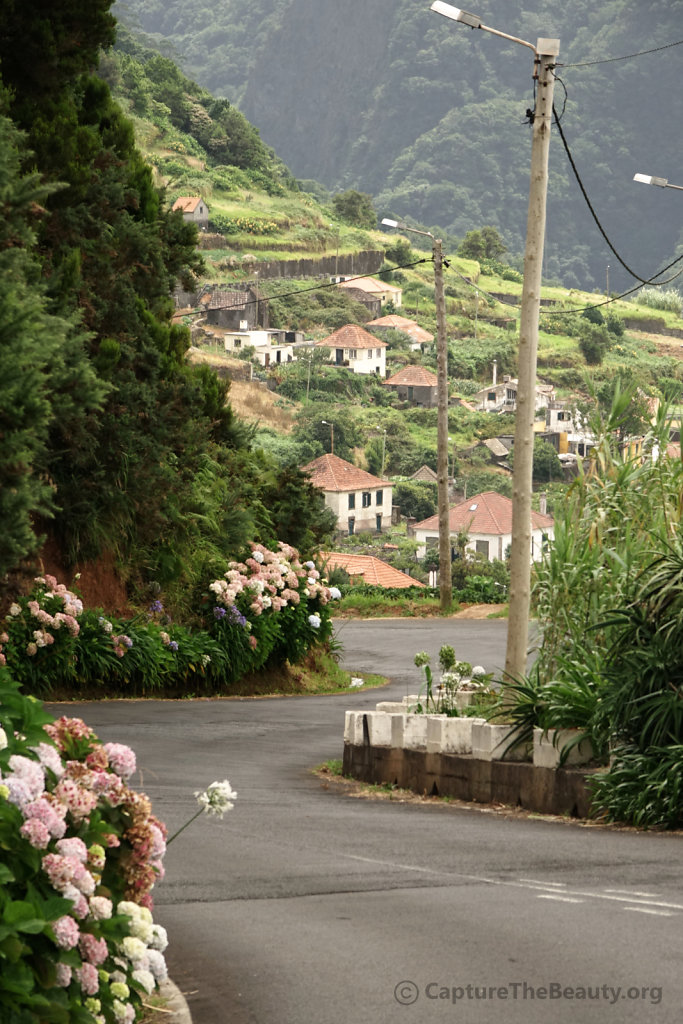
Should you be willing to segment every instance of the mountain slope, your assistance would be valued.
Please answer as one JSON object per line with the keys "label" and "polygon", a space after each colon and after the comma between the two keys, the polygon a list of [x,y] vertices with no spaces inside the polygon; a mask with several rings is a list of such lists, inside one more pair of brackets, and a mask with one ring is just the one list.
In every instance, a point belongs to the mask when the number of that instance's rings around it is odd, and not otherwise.
{"label": "mountain slope", "polygon": [[[472,32],[429,11],[427,0],[349,0],[323,5],[312,0],[257,0],[246,6],[235,0],[167,0],[127,0],[118,15],[173,43],[184,68],[201,83],[239,103],[240,108],[298,177],[318,179],[331,189],[353,186],[376,196],[378,209],[459,234],[488,223],[497,225],[512,252],[521,252],[525,230],[530,140],[524,112],[534,103],[530,52],[486,33]],[[588,192],[607,231],[628,264],[645,277],[671,258],[681,240],[679,196],[632,184],[633,173],[639,169],[675,179],[680,147],[672,127],[683,119],[680,83],[683,45],[625,61],[562,69],[559,73],[567,89],[557,86],[557,107],[564,110],[563,126]],[[486,23],[531,41],[540,36],[560,37],[562,64],[590,62],[664,46],[683,38],[683,0],[655,0],[646,6],[636,0],[608,0],[597,7],[587,1],[529,0],[525,10],[513,10],[502,0],[485,0],[476,9]],[[572,175],[559,138],[553,136],[546,273],[574,284],[604,287],[607,262],[615,289],[632,283],[595,227]]]}

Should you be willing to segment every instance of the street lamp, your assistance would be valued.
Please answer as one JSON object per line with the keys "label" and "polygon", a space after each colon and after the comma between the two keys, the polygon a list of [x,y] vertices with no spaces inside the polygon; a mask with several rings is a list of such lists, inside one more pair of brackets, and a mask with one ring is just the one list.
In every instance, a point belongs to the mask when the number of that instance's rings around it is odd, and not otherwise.
{"label": "street lamp", "polygon": [[449,612],[452,602],[451,550],[450,540],[448,494],[448,399],[447,344],[443,272],[444,262],[441,239],[436,238],[431,232],[409,227],[403,223],[384,218],[381,225],[431,237],[433,245],[433,254],[437,327],[437,499],[438,511],[440,611]]}
{"label": "street lamp", "polygon": [[672,184],[665,178],[636,173],[634,176],[633,180],[644,184],[653,185],[664,188],[670,188],[683,191],[683,186]]}
{"label": "street lamp", "polygon": [[334,425],[332,422],[321,420],[321,424],[328,425],[331,427],[331,454],[334,455]]}
{"label": "street lamp", "polygon": [[548,183],[548,159],[553,107],[554,81],[553,71],[560,50],[559,39],[539,38],[535,44],[485,26],[479,17],[437,0],[430,6],[432,10],[450,19],[525,46],[534,51],[534,79],[537,83],[536,104],[533,115],[530,184],[520,324],[517,403],[514,451],[509,614],[505,674],[508,679],[520,678],[526,672],[530,602],[531,568],[531,505],[538,331]]}

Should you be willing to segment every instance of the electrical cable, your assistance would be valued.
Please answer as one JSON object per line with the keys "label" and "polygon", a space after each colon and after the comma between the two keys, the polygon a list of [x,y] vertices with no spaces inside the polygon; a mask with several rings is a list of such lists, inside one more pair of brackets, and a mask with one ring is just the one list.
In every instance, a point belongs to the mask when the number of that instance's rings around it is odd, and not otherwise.
{"label": "electrical cable", "polygon": [[632,59],[638,57],[658,52],[674,47],[683,45],[683,40],[678,41],[650,49],[622,56],[606,58],[598,60],[571,64],[558,63],[558,66],[565,68],[579,68]]}
{"label": "electrical cable", "polygon": [[681,260],[683,260],[683,255],[674,260],[650,279],[643,278],[626,263],[615,248],[602,225],[594,209],[578,171],[556,111],[553,104],[553,112],[558,130],[568,159],[576,180],[595,223],[609,248],[619,262],[629,274],[643,285],[655,284],[660,285],[668,284],[678,276],[678,274],[671,278],[661,281],[655,280]]}
{"label": "electrical cable", "polygon": [[[265,302],[333,287],[337,287],[337,282],[331,282],[327,284],[318,284],[310,287],[272,295],[262,296],[258,299],[252,299],[232,305],[212,307],[211,311],[243,309],[258,302]],[[407,264],[403,264],[386,270],[380,270],[372,274],[358,275],[354,277],[345,279],[345,283],[379,276],[383,274],[392,273],[397,270],[410,268],[429,261],[433,257],[424,257],[420,259]],[[205,309],[197,309],[182,314],[182,316],[192,316],[203,315],[209,310]]]}

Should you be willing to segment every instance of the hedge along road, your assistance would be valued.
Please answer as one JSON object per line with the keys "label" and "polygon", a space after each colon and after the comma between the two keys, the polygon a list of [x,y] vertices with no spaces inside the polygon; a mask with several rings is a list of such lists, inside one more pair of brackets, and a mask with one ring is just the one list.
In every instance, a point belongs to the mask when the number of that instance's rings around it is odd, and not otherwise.
{"label": "hedge along road", "polygon": [[468,807],[355,799],[321,782],[309,769],[326,759],[341,757],[345,708],[371,708],[377,699],[400,697],[420,681],[411,658],[423,648],[436,656],[442,643],[452,643],[459,658],[498,669],[504,660],[504,621],[381,620],[337,623],[347,668],[390,674],[394,681],[386,689],[329,697],[175,701],[120,701],[54,706],[56,712],[82,716],[106,740],[128,743],[137,751],[140,777],[132,780],[152,798],[155,811],[174,832],[197,808],[192,793],[227,777],[240,796],[223,820],[199,818],[168,849],[165,880],[156,888],[155,918],[169,929],[171,944],[167,952],[172,978],[187,995],[195,1024],[352,1024],[464,1020],[480,1024],[680,1022],[683,988],[681,971],[683,904],[680,885],[681,837],[616,831],[554,821],[510,817]]}

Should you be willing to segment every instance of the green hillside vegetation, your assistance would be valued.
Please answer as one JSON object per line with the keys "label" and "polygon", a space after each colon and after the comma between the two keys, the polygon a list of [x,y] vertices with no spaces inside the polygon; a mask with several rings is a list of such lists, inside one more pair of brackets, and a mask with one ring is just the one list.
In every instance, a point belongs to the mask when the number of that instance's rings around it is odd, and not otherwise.
{"label": "green hillside vegetation", "polygon": [[[172,321],[171,291],[178,281],[190,287],[203,266],[196,247],[196,229],[169,211],[167,199],[135,144],[134,131],[102,79],[93,74],[101,47],[109,47],[115,35],[109,0],[64,2],[42,13],[17,5],[6,11],[0,43],[1,86],[0,99],[0,173],[5,208],[0,245],[2,264],[0,415],[2,438],[0,464],[3,528],[0,538],[0,574],[9,593],[18,585],[15,574],[35,574],[42,537],[49,533],[54,556],[64,568],[105,555],[115,559],[121,576],[139,602],[164,588],[168,607],[192,619],[199,593],[211,575],[250,540],[289,541],[305,552],[314,548],[331,525],[321,497],[294,469],[284,470],[253,445],[253,431],[235,417],[226,401],[228,386],[207,367],[191,367],[185,361],[190,332]],[[240,116],[232,122],[223,107],[216,123],[253,143],[249,167],[237,170],[276,188],[278,167]]]}
{"label": "green hillside vegetation", "polygon": [[[256,174],[217,164],[195,135],[193,123],[180,115],[200,99],[203,110],[212,110],[212,98],[180,74],[174,64],[139,45],[124,33],[122,51],[114,49],[103,69],[122,104],[133,111],[137,94],[147,98],[135,120],[139,141],[171,199],[190,190],[207,198],[211,213],[210,233],[201,239],[205,281],[229,286],[253,280],[259,261],[298,256],[335,255],[367,248],[385,251],[383,278],[403,287],[403,315],[417,317],[421,326],[436,334],[433,274],[428,250],[415,248],[415,236],[403,237],[345,223],[337,217],[344,205],[300,189],[273,154],[269,155],[272,180],[264,187],[262,170]],[[386,428],[385,472],[410,475],[422,465],[436,465],[436,411],[399,408],[393,396],[374,378],[365,378],[328,364],[319,351],[312,358],[271,369],[268,376],[278,395],[303,405],[294,434],[288,437],[265,427],[258,430],[254,441],[282,465],[303,464],[330,448],[330,435],[320,421],[334,415],[336,452],[379,473],[378,439]],[[675,308],[662,310],[621,300],[593,313],[560,312],[584,309],[604,300],[603,296],[555,286],[544,287],[543,300],[552,304],[553,315],[542,315],[539,349],[539,377],[557,387],[560,397],[587,396],[618,374],[649,392],[680,389],[679,359],[660,355],[656,343],[623,331],[622,319],[660,320],[664,327],[681,323]],[[508,263],[505,242],[492,227],[470,232],[460,243],[451,238],[451,264],[445,274],[449,336],[449,372],[452,393],[467,399],[490,380],[494,358],[500,374],[515,375],[517,326],[522,285],[520,272]],[[305,279],[268,280],[259,281],[260,296],[267,299],[270,326],[301,330],[318,340],[347,323],[365,324],[371,317],[366,308],[335,287]],[[454,454],[495,433],[513,433],[515,424],[454,407],[450,413],[449,431]],[[436,371],[436,353],[432,345],[423,353],[411,352],[407,335],[395,331],[380,334],[388,343],[388,373],[415,362]],[[461,461],[461,483],[471,493],[473,484],[509,492],[509,479],[467,459]],[[172,78],[178,85],[173,118],[161,110],[160,81]],[[174,146],[173,167],[164,154]]]}

